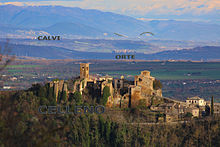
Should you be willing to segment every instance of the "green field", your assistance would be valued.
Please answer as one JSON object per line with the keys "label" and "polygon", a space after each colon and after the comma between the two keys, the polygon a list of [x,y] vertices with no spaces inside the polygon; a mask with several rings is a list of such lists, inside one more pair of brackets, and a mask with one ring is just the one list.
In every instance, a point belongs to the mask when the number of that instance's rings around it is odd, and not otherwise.
{"label": "green field", "polygon": [[35,65],[29,64],[27,65],[8,65],[7,67],[8,69],[13,68],[29,68],[42,67],[42,65]]}
{"label": "green field", "polygon": [[[119,77],[122,75],[129,79],[133,79],[133,75],[139,75],[141,71],[146,70],[151,71],[151,75],[161,80],[172,80],[195,79],[211,79],[213,80],[220,79],[220,62],[127,62],[103,61],[99,61],[93,62],[90,61],[90,73],[93,74],[100,73],[104,75],[108,74],[114,77]],[[19,64],[13,65],[9,65],[6,70],[9,74],[14,76],[19,75],[33,76],[37,74],[40,76],[44,74],[44,75],[53,76],[57,78],[62,78],[64,79],[79,75],[79,64],[75,64],[75,62],[66,62],[60,63],[52,62],[47,65],[43,63]]]}
{"label": "green field", "polygon": [[[122,75],[129,77],[140,74],[141,70],[147,70],[151,71],[151,75],[161,80],[173,80],[194,79],[220,79],[220,63],[215,63],[209,62],[211,63],[207,63],[199,62],[201,63],[185,62],[165,62],[167,63],[159,62],[141,62],[143,63],[138,63],[131,65],[127,65],[128,67],[124,67],[125,70],[118,69],[120,70],[115,70],[113,69],[118,67],[116,66],[118,65],[114,66],[110,69],[105,70],[105,69],[102,71],[98,70],[99,71],[104,74],[108,74],[116,77]],[[97,71],[97,70],[92,72],[94,73],[98,72]],[[94,65],[91,65],[91,69],[92,67]],[[129,69],[128,66],[129,68],[130,66],[130,71]],[[120,66],[123,67],[123,66],[124,65]]]}

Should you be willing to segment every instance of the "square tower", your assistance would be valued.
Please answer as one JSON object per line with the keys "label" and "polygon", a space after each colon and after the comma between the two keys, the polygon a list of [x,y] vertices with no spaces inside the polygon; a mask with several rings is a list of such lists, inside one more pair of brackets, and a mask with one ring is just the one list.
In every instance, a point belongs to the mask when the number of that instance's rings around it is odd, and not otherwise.
{"label": "square tower", "polygon": [[89,63],[80,63],[80,79],[89,79]]}

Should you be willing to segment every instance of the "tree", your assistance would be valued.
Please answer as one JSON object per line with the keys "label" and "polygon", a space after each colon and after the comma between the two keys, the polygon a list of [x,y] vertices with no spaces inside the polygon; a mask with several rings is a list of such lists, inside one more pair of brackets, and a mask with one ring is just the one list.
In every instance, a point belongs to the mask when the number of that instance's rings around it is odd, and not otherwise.
{"label": "tree", "polygon": [[214,111],[214,97],[212,95],[211,102],[211,114],[213,117]]}
{"label": "tree", "polygon": [[106,105],[107,101],[108,101],[108,97],[111,95],[110,92],[110,88],[107,86],[105,86],[103,90],[103,96],[100,102],[101,104]]}
{"label": "tree", "polygon": [[47,93],[46,91],[46,87],[44,86],[40,86],[39,90],[38,91],[38,96],[41,97],[46,97]]}
{"label": "tree", "polygon": [[194,115],[191,114],[193,113],[187,112],[185,116],[185,117],[190,118]]}
{"label": "tree", "polygon": [[48,105],[49,103],[48,99],[47,99],[43,97],[41,98],[40,99],[40,105]]}
{"label": "tree", "polygon": [[76,104],[79,105],[82,103],[82,96],[80,92],[76,91],[77,92],[73,92],[75,93],[69,97],[69,101],[71,101],[75,100]]}
{"label": "tree", "polygon": [[61,96],[61,101],[67,102],[65,101],[67,101],[67,96],[66,91],[62,91]]}
{"label": "tree", "polygon": [[211,112],[210,109],[211,108],[207,105],[206,104],[205,109],[206,116],[209,116]]}
{"label": "tree", "polygon": [[110,139],[111,127],[111,123],[109,119],[105,122],[105,139],[107,143],[110,143]]}
{"label": "tree", "polygon": [[53,87],[50,87],[48,83],[46,86],[47,91],[47,95],[46,96],[51,105],[56,105],[56,99],[53,89]]}

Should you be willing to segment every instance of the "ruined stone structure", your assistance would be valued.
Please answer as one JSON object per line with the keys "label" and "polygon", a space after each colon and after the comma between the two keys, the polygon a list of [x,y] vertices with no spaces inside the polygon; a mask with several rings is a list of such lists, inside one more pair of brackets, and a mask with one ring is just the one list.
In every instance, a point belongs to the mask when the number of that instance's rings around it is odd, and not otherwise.
{"label": "ruined stone structure", "polygon": [[107,105],[109,107],[135,107],[140,104],[143,104],[147,106],[150,104],[151,97],[154,96],[162,96],[162,91],[161,89],[155,90],[153,87],[153,83],[155,79],[155,78],[150,76],[150,72],[148,71],[142,71],[140,75],[136,76],[135,77],[134,82],[126,81],[122,75],[120,79],[114,79],[110,76],[93,76],[89,75],[89,64],[87,63],[81,63],[80,66],[80,78],[76,80],[75,81],[74,85],[73,92],[78,91],[82,94],[86,87],[91,93],[94,97],[102,97],[104,87],[107,86],[110,88],[110,96],[108,100]]}
{"label": "ruined stone structure", "polygon": [[141,91],[141,93],[144,93],[148,95],[153,95],[153,82],[155,79],[155,78],[150,76],[150,72],[148,71],[142,71],[140,75],[136,76],[135,75],[134,83],[136,87],[140,87]]}
{"label": "ruined stone structure", "polygon": [[80,66],[80,79],[89,79],[89,63],[81,63]]}
{"label": "ruined stone structure", "polygon": [[[150,71],[142,71],[141,74],[134,77],[134,81],[130,81],[126,80],[122,75],[120,79],[115,79],[111,76],[89,75],[89,63],[80,63],[80,76],[74,82],[73,87],[73,91],[67,91],[67,84],[62,80],[55,80],[49,83],[49,86],[53,88],[54,94],[56,97],[56,102],[59,92],[65,91],[67,93],[73,93],[78,90],[82,94],[88,94],[92,97],[101,99],[103,95],[103,91],[104,87],[108,86],[110,90],[110,95],[107,102],[106,107],[116,107],[125,108],[130,107],[134,108],[138,106],[149,106],[152,111],[164,115],[160,116],[158,114],[158,121],[165,121],[165,122],[181,120],[187,113],[191,113],[193,117],[200,117],[206,114],[206,108],[207,106],[211,107],[209,102],[201,98],[197,97],[188,98],[185,102],[180,101],[164,97],[162,97],[162,89],[156,89],[160,86],[155,86],[156,80],[155,82],[155,78],[150,75]],[[220,104],[214,103],[214,114],[220,113]]]}
{"label": "ruined stone structure", "polygon": [[81,63],[80,66],[80,77],[79,79],[75,81],[74,86],[73,92],[78,91],[82,94],[82,93],[84,89],[84,87],[85,89],[87,85],[87,81],[88,81],[90,77],[89,76],[89,63]]}
{"label": "ruined stone structure", "polygon": [[150,105],[151,98],[153,95],[162,97],[162,89],[154,90],[153,85],[153,81],[154,83],[155,78],[150,76],[150,71],[142,71],[140,75],[136,76],[135,75],[134,84],[135,85],[131,85],[129,89],[130,96],[131,102],[131,107],[135,107],[141,103],[145,103],[146,105]]}
{"label": "ruined stone structure", "polygon": [[112,82],[113,80],[113,78],[109,76],[98,77],[90,76],[89,73],[89,64],[87,63],[81,63],[80,66],[80,78],[75,81],[74,86],[73,92],[78,91],[82,94],[83,90],[88,87],[94,87],[92,88],[99,87],[95,90],[99,92],[97,93],[96,93],[98,97],[101,97],[102,93],[103,95],[103,90],[105,86],[108,86],[110,89],[110,93],[112,97],[114,91]]}

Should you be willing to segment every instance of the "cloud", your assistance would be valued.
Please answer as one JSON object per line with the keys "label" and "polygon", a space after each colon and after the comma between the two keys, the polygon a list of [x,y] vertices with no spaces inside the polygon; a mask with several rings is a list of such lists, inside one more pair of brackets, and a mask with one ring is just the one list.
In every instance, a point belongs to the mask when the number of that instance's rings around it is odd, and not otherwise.
{"label": "cloud", "polygon": [[79,7],[89,9],[98,9],[104,11],[109,11],[127,15],[136,16],[136,17],[141,16],[152,15],[161,15],[165,14],[170,15],[181,15],[185,14],[198,15],[202,15],[214,12],[216,11],[219,12],[220,8],[220,0],[0,0],[1,4],[8,4],[10,1],[10,4],[21,5],[60,5],[70,7]]}
{"label": "cloud", "polygon": [[0,2],[32,2],[45,1],[82,1],[80,0],[0,0]]}

